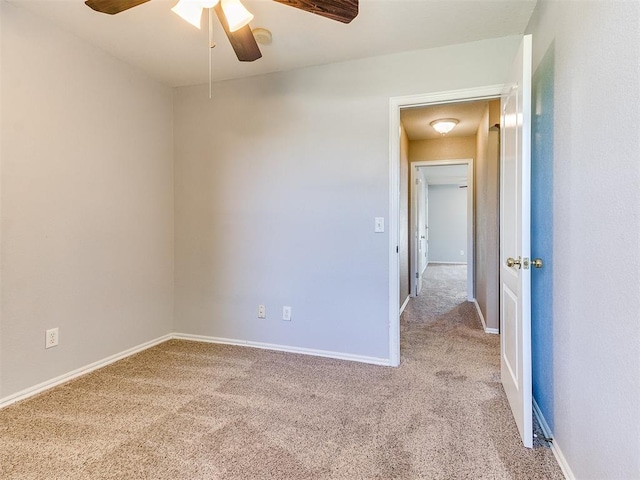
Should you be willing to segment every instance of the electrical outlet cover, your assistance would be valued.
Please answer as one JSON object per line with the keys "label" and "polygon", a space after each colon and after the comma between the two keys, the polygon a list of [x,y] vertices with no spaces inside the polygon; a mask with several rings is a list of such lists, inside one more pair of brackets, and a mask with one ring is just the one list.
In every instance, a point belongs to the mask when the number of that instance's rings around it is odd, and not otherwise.
{"label": "electrical outlet cover", "polygon": [[45,348],[50,348],[58,345],[59,328],[55,328],[54,329],[50,329],[46,331],[45,344]]}

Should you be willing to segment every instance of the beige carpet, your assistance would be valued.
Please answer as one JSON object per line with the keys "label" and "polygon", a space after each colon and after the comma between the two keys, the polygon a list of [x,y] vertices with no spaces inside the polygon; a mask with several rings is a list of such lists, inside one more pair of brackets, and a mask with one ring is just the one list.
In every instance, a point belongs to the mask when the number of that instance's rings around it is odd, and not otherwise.
{"label": "beige carpet", "polygon": [[402,322],[402,366],[396,369],[299,355],[183,341],[170,341],[40,395],[0,411],[0,478],[5,479],[396,479],[559,479],[563,477],[549,449],[541,445],[532,450],[522,448],[498,378],[498,337],[483,334],[471,305],[463,301],[464,274],[459,267],[429,267],[425,292],[434,300],[431,308],[426,294],[410,303]]}

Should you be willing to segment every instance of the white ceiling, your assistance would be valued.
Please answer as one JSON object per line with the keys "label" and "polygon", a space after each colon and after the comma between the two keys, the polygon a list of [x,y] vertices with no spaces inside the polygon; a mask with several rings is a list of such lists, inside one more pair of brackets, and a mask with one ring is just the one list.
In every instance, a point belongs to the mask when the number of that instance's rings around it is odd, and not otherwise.
{"label": "white ceiling", "polygon": [[443,136],[434,130],[430,123],[435,120],[446,118],[454,118],[460,121],[455,128],[444,137],[452,137],[471,136],[476,134],[478,126],[488,101],[481,101],[435,105],[424,107],[409,108],[401,110],[401,120],[410,141],[442,138]]}
{"label": "white ceiling", "polygon": [[[353,59],[474,41],[523,33],[537,0],[360,0],[360,14],[351,24],[346,25],[268,0],[242,0],[255,17],[250,26],[267,28],[273,33],[273,44],[260,47],[264,57],[252,63],[242,63],[237,60],[218,22],[214,20],[214,36],[217,46],[213,52],[213,80],[235,78]],[[6,0],[11,3],[30,10],[130,64],[137,66],[169,87],[208,83],[208,35],[206,29],[198,30],[170,11],[177,0],[154,0],[114,16],[97,13],[85,6],[83,0]]]}
{"label": "white ceiling", "polygon": [[419,167],[428,185],[467,185],[467,164],[463,165],[456,165],[434,166]]}

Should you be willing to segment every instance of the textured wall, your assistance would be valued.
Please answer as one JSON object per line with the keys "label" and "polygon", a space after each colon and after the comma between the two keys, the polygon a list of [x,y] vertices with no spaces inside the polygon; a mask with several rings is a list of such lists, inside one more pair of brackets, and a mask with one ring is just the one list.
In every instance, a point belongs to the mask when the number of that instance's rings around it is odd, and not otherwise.
{"label": "textured wall", "polygon": [[552,44],[555,54],[553,80],[553,312],[552,333],[553,423],[555,440],[577,478],[594,479],[608,478],[625,479],[640,478],[640,259],[640,137],[640,45],[638,29],[640,22],[640,2],[560,2],[540,0],[529,27],[534,39],[534,72],[542,66]]}
{"label": "textured wall", "polygon": [[[487,177],[489,122],[489,112],[488,104],[480,121],[476,135],[476,155],[474,165],[474,178],[475,182],[474,199],[474,216],[475,232],[474,241],[475,255],[474,259],[475,265],[474,273],[475,291],[475,298],[487,324],[489,316],[487,310],[487,248],[486,207]],[[496,328],[498,319],[493,317],[492,328]]]}
{"label": "textured wall", "polygon": [[[388,233],[373,233],[374,216],[389,217],[389,97],[502,83],[520,39],[513,37],[335,64],[215,84],[213,101],[208,101],[206,87],[179,88],[175,94],[176,257],[176,329],[181,332],[319,349],[385,359],[389,357]],[[293,306],[293,322],[283,322],[280,318],[283,304]],[[256,319],[256,309],[259,303],[267,305],[267,320]]]}
{"label": "textured wall", "polygon": [[554,403],[553,396],[554,386],[553,367],[554,361],[553,338],[554,323],[553,306],[553,281],[554,269],[553,246],[553,205],[554,131],[554,50],[552,45],[533,75],[532,87],[533,99],[531,170],[531,257],[543,259],[543,269],[532,269],[531,280],[532,300],[531,304],[532,356],[532,367],[533,395],[550,428],[554,429]]}
{"label": "textured wall", "polygon": [[409,146],[409,159],[411,162],[420,161],[474,158],[476,153],[476,136],[469,136],[467,137],[446,137],[435,139],[426,140],[410,141]]}
{"label": "textured wall", "polygon": [[487,109],[481,120],[476,137],[477,145],[477,153],[474,165],[475,171],[475,246],[476,250],[475,265],[475,296],[484,317],[487,328],[499,329],[499,311],[498,307],[499,255],[499,132],[489,130],[490,126],[499,123],[500,103],[498,99],[488,103]]}
{"label": "textured wall", "polygon": [[[2,385],[1,398],[171,332],[173,320],[172,240],[173,236],[172,167],[172,92],[131,68],[20,8],[2,3],[1,189],[2,229],[1,349]],[[60,328],[60,346],[44,350],[45,329]]]}

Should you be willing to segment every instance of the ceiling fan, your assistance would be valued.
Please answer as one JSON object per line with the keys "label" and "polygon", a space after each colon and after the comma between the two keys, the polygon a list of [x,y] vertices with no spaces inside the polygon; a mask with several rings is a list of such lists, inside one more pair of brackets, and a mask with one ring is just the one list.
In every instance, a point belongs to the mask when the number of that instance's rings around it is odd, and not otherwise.
{"label": "ceiling fan", "polygon": [[[255,61],[262,56],[249,24],[253,17],[240,2],[240,0],[179,0],[172,10],[183,18],[199,28],[203,9],[213,9],[218,17],[236,55],[240,61],[247,62]],[[334,20],[344,23],[350,23],[358,14],[358,0],[274,0],[274,1]],[[107,14],[116,14],[145,3],[151,0],[86,0],[85,4],[96,11]]]}

